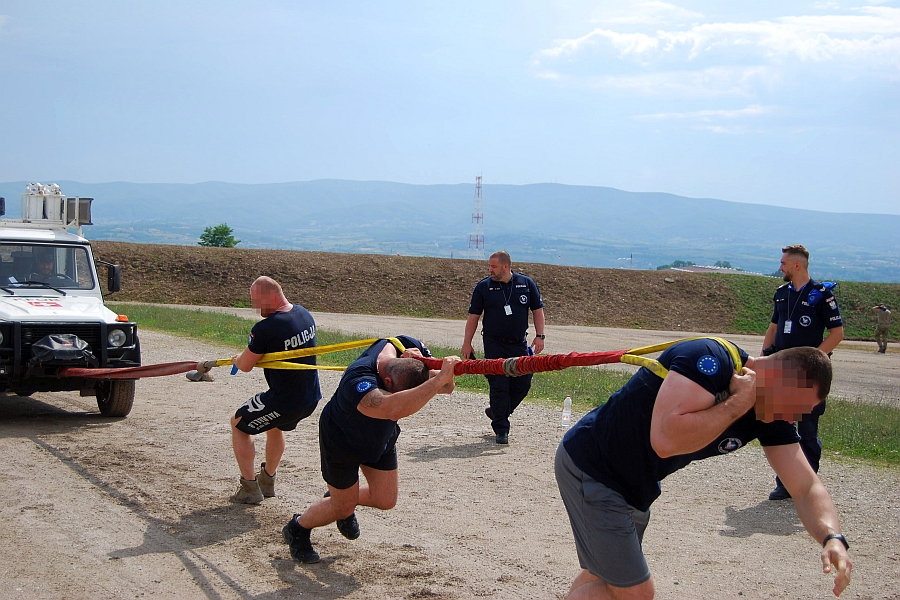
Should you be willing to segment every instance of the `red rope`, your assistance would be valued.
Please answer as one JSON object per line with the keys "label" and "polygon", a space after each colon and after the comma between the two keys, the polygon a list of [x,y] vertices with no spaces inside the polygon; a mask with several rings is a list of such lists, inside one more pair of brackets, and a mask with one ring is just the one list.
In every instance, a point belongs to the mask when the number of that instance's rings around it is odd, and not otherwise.
{"label": "red rope", "polygon": [[[491,375],[518,375],[559,370],[577,366],[590,366],[620,362],[620,357],[629,351],[627,350],[602,352],[558,354],[532,356],[528,356],[506,359],[465,360],[455,365],[454,375],[472,374]],[[440,369],[442,361],[436,358],[422,358],[416,357],[427,365],[431,369]]]}
{"label": "red rope", "polygon": [[[488,375],[507,375],[514,376],[542,372],[555,371],[578,366],[590,366],[620,362],[620,357],[628,352],[628,349],[604,352],[557,354],[500,359],[465,360],[457,364],[454,371],[455,375],[471,374]],[[143,377],[151,377],[173,375],[187,372],[198,368],[201,363],[195,362],[175,362],[137,367],[109,368],[82,368],[66,367],[59,369],[57,376],[62,377],[77,377],[103,379],[139,379]],[[440,369],[442,362],[440,358],[418,358],[431,369]]]}
{"label": "red rope", "polygon": [[59,370],[58,377],[77,377],[107,379],[138,379],[142,377],[152,377],[178,374],[187,372],[198,368],[199,362],[176,362],[154,365],[150,365],[138,367],[106,368],[84,368],[64,367]]}

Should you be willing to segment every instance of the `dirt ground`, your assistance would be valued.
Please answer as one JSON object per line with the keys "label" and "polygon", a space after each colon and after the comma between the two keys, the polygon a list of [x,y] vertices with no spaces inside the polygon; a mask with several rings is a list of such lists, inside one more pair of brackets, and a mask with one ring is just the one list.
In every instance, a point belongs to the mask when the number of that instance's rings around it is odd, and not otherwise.
{"label": "dirt ground", "polygon": [[[315,566],[294,563],[280,537],[281,527],[325,491],[319,471],[315,413],[288,436],[288,447],[277,477],[278,496],[256,507],[232,505],[226,501],[238,483],[227,422],[237,405],[265,386],[261,371],[233,376],[218,368],[214,383],[193,383],[180,376],[140,380],[133,412],[125,419],[99,418],[94,400],[70,393],[0,396],[0,447],[7,460],[0,462],[0,531],[7,551],[0,553],[0,598],[321,598],[328,599],[459,598],[563,598],[578,569],[572,537],[552,473],[552,458],[559,441],[558,410],[525,403],[515,414],[509,447],[496,446],[483,411],[485,396],[460,392],[435,398],[419,413],[401,422],[399,503],[393,511],[358,510],[362,536],[351,543],[331,527],[313,531],[313,541],[323,560]],[[751,446],[729,456],[696,463],[664,481],[662,497],[656,502],[644,545],[660,598],[830,598],[831,579],[821,574],[818,544],[804,533],[790,501],[767,502],[773,476],[758,447]],[[855,563],[854,579],[844,598],[900,599],[900,472],[827,456],[820,473],[839,510]],[[141,335],[145,364],[226,357],[232,351],[146,331]],[[548,329],[548,346],[583,343],[599,350],[635,346],[597,331],[575,331],[565,343],[566,328]],[[863,348],[840,351],[862,364],[883,358],[875,384],[896,392],[897,355],[882,356]],[[392,333],[418,334],[429,343],[446,334],[421,335],[417,321],[391,321]],[[336,385],[338,374],[322,372],[322,386],[326,401]],[[335,322],[365,334],[367,325],[334,316]],[[448,344],[457,345],[460,332],[447,330]],[[317,314],[321,328],[329,318]]]}

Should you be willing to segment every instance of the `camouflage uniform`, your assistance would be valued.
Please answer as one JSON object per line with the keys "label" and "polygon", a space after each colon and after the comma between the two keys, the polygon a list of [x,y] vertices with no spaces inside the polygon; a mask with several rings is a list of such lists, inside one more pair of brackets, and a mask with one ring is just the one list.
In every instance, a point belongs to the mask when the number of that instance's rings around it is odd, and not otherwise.
{"label": "camouflage uniform", "polygon": [[886,353],[890,325],[891,323],[891,312],[885,305],[873,307],[873,310],[876,314],[877,324],[874,336],[875,340],[878,345],[878,352],[882,353]]}

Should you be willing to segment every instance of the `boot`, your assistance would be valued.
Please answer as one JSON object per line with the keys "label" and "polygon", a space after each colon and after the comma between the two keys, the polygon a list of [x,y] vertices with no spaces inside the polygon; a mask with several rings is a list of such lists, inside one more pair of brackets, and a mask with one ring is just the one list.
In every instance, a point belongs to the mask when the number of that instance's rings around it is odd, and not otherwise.
{"label": "boot", "polygon": [[261,465],[257,479],[262,495],[267,498],[275,497],[275,490],[274,486],[275,482],[275,474],[270,476],[265,469],[266,464],[264,461]]}
{"label": "boot", "polygon": [[253,504],[257,504],[261,503],[264,497],[257,480],[247,480],[242,477],[240,479],[240,485],[235,494],[230,497],[230,501],[234,503]]}

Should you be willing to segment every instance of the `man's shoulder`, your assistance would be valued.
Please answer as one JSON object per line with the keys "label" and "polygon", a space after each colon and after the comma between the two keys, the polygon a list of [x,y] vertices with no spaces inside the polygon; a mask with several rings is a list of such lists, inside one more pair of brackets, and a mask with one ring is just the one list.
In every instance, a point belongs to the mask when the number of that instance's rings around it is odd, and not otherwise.
{"label": "man's shoulder", "polygon": [[474,287],[473,291],[488,287],[492,280],[490,276],[487,276],[477,282]]}
{"label": "man's shoulder", "polygon": [[534,283],[534,279],[527,275],[523,273],[517,272],[513,272],[514,276],[518,277],[531,282]]}

